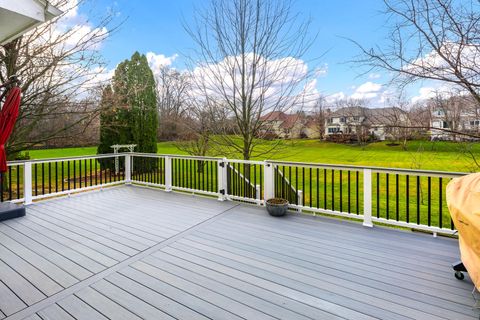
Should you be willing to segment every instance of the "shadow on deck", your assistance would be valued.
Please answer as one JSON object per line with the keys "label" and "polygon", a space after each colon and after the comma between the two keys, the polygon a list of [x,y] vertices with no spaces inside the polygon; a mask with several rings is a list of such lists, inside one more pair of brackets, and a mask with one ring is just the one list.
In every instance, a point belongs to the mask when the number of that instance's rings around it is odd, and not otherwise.
{"label": "shadow on deck", "polygon": [[472,283],[468,277],[463,281],[455,280],[450,264],[459,257],[457,240],[376,227],[367,229],[356,223],[324,218],[293,215],[282,218],[271,218],[259,207],[131,186],[123,186],[71,197],[39,202],[28,207],[26,217],[0,223],[0,319],[229,319],[478,319],[478,310],[473,310]]}

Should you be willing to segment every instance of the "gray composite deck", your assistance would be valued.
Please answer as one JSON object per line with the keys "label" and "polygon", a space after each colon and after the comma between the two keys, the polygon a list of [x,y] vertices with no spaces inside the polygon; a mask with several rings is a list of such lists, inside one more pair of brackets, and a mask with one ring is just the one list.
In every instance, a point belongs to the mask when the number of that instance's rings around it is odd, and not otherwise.
{"label": "gray composite deck", "polygon": [[453,276],[450,263],[458,258],[458,245],[456,240],[381,228],[367,229],[356,223],[323,218],[294,215],[279,219],[270,217],[259,207],[131,186],[125,186],[64,198],[40,202],[30,206],[26,217],[0,223],[0,319],[315,319],[478,319],[479,313],[471,308],[473,304],[471,293],[473,286],[470,280],[458,281]]}

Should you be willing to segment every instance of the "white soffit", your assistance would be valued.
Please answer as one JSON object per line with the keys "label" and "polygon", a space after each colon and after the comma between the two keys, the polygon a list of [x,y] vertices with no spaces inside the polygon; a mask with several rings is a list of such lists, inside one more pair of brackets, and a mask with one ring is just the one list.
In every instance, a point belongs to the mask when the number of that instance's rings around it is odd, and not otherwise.
{"label": "white soffit", "polygon": [[61,14],[63,12],[43,0],[0,0],[0,45],[11,41],[39,25]]}

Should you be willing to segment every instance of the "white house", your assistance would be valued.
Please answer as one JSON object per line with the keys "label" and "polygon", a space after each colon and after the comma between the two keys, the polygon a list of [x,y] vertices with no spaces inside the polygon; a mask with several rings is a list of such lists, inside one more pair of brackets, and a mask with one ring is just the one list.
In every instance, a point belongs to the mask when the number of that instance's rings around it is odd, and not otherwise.
{"label": "white house", "polygon": [[407,126],[408,120],[408,116],[403,110],[394,107],[384,108],[368,108],[357,106],[359,107],[344,107],[332,112],[326,121],[325,130],[326,137],[337,134],[341,134],[367,136],[371,136],[378,140],[392,139],[399,134],[399,132]]}

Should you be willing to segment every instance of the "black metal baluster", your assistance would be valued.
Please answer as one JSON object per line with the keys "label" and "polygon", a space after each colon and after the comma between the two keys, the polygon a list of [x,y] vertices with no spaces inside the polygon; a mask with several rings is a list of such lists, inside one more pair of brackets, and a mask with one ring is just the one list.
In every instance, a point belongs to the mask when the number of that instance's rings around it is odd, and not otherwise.
{"label": "black metal baluster", "polygon": [[261,164],[259,167],[259,176],[260,192],[260,199],[262,199],[263,185],[263,167]]}
{"label": "black metal baluster", "polygon": [[68,161],[67,164],[67,174],[68,190],[72,189],[71,188],[70,175],[71,170],[70,172],[70,161]]}
{"label": "black metal baluster", "polygon": [[56,161],[55,164],[55,191],[57,194],[58,190],[58,161]]}
{"label": "black metal baluster", "polygon": [[20,197],[20,167],[21,169],[20,165],[17,165],[16,177],[17,181],[16,185],[17,199],[21,198]]}
{"label": "black metal baluster", "polygon": [[44,163],[43,161],[41,166],[42,168],[42,195],[46,194],[45,193],[45,168]]}
{"label": "black metal baluster", "polygon": [[359,215],[359,171],[356,171],[356,202],[356,214]]}
{"label": "black metal baluster", "polygon": [[410,221],[410,216],[409,218],[410,211],[409,194],[409,175],[406,175],[406,222],[409,223]]}
{"label": "black metal baluster", "polygon": [[399,221],[399,176],[400,175],[396,174],[396,221]]}
{"label": "black metal baluster", "polygon": [[[85,175],[84,180],[85,178],[84,185],[86,187],[88,187],[88,184],[87,180],[88,182],[87,174],[88,170],[87,165],[87,159],[84,159],[84,173]],[[91,158],[90,161],[91,163]]]}
{"label": "black metal baluster", "polygon": [[427,215],[428,222],[428,226],[431,226],[431,177],[429,176],[427,180],[428,192],[428,197],[427,201],[428,209],[428,217]]}
{"label": "black metal baluster", "polygon": [[79,188],[82,188],[82,159],[80,159],[79,162]]}
{"label": "black metal baluster", "polygon": [[61,187],[63,193],[64,190],[64,183],[65,185],[64,181],[65,177],[64,179],[64,161],[62,161],[61,166],[62,171],[61,176],[61,180],[62,185]]}
{"label": "black metal baluster", "polygon": [[442,181],[442,177],[439,177],[439,228],[442,228],[443,224],[443,219],[442,215],[443,207],[443,194]]}
{"label": "black metal baluster", "polygon": [[417,176],[416,188],[417,194],[417,215],[416,220],[417,218],[417,224],[420,224],[420,176]]}
{"label": "black metal baluster", "polygon": [[[12,198],[12,191],[13,193],[12,188],[12,166],[7,166],[8,170],[9,179],[8,184],[9,182],[9,191],[8,189],[9,195],[9,199],[11,202]],[[3,183],[3,181],[0,181],[0,183]]]}
{"label": "black metal baluster", "polygon": [[320,193],[319,178],[319,168],[316,168],[316,191],[317,189],[316,196],[316,205],[317,209],[320,208],[320,198],[319,191]]}
{"label": "black metal baluster", "polygon": [[348,213],[351,213],[351,173],[349,169],[347,172],[347,177],[348,181],[347,185],[348,203]]}
{"label": "black metal baluster", "polygon": [[309,206],[312,207],[313,207],[312,202],[312,169],[310,166],[309,171],[309,178],[310,176],[309,181]]}
{"label": "black metal baluster", "polygon": [[331,207],[332,211],[335,211],[335,207],[334,194],[335,193],[334,188],[334,183],[335,185],[334,177],[335,171],[333,168],[331,171]]}
{"label": "black metal baluster", "polygon": [[253,164],[253,172],[254,178],[255,194],[255,199],[259,198],[258,197],[257,192],[257,165],[255,164]]}
{"label": "black metal baluster", "polygon": [[51,193],[51,164],[49,161],[48,166],[48,181],[49,189],[49,193]]}
{"label": "black metal baluster", "polygon": [[92,164],[93,162],[92,158],[90,158],[89,163],[89,174],[90,186],[94,185],[93,184],[92,174],[93,168]]}
{"label": "black metal baluster", "polygon": [[[37,176],[38,175],[37,164],[38,163],[35,163],[34,166],[34,178],[35,192],[34,192],[36,197],[38,194]],[[2,177],[2,182],[3,180],[3,175]],[[3,195],[3,190],[2,193]]]}
{"label": "black metal baluster", "polygon": [[76,189],[76,160],[73,160],[73,189]]}
{"label": "black metal baluster", "polygon": [[325,168],[323,173],[324,191],[324,209],[327,209],[327,169]]}
{"label": "black metal baluster", "polygon": [[100,185],[103,184],[103,176],[102,171],[104,170],[105,164],[106,163],[105,160],[104,158],[103,163],[104,165],[102,166],[101,164],[99,174],[100,181]]}
{"label": "black metal baluster", "polygon": [[339,176],[340,182],[339,180],[340,194],[340,205],[339,203],[340,212],[343,212],[343,191],[342,174],[343,170],[340,170],[339,172]]}
{"label": "black metal baluster", "polygon": [[377,205],[376,203],[377,218],[381,217],[380,216],[380,174],[378,171],[376,174],[376,180],[377,178],[376,185],[376,193]]}
{"label": "black metal baluster", "polygon": [[390,174],[386,173],[386,219],[389,219],[389,175]]}
{"label": "black metal baluster", "polygon": [[306,192],[305,187],[305,167],[302,167],[302,206],[305,206],[305,190]]}
{"label": "black metal baluster", "polygon": [[95,160],[95,185],[99,184],[98,183],[98,162],[96,158]]}

